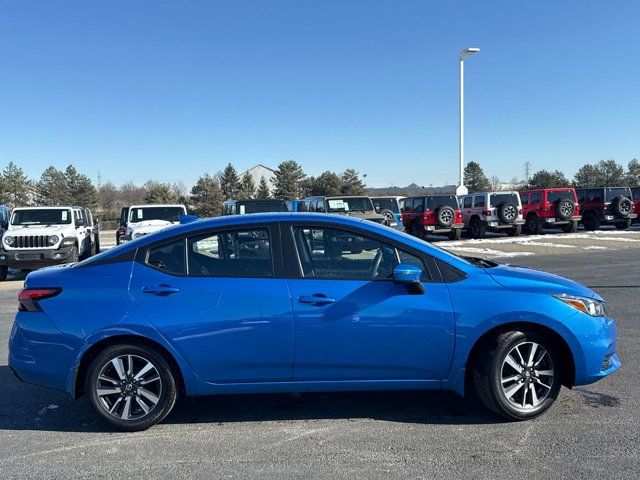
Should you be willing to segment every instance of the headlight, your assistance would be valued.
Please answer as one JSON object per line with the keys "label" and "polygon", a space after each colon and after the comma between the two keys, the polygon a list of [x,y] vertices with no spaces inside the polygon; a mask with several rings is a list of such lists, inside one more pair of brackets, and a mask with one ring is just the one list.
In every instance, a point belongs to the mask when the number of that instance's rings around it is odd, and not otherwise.
{"label": "headlight", "polygon": [[578,310],[591,316],[598,317],[606,316],[605,302],[600,301],[587,297],[567,295],[554,295],[554,297],[560,300]]}
{"label": "headlight", "polygon": [[10,236],[4,236],[4,242],[6,245],[10,247],[14,245],[15,241],[14,237]]}
{"label": "headlight", "polygon": [[135,239],[136,239],[141,237],[145,235],[145,233],[133,233],[132,237],[130,238]]}
{"label": "headlight", "polygon": [[56,235],[53,235],[49,236],[49,245],[55,245],[61,239]]}

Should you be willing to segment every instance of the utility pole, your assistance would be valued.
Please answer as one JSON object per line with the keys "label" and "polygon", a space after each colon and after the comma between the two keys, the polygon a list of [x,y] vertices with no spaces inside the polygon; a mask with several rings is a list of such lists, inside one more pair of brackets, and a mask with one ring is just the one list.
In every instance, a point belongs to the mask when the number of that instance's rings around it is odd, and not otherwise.
{"label": "utility pole", "polygon": [[460,52],[459,56],[460,78],[460,121],[459,132],[460,136],[459,143],[459,185],[456,190],[456,195],[464,195],[468,194],[468,190],[464,184],[464,61],[465,57],[472,55],[480,51],[480,48],[468,48]]}

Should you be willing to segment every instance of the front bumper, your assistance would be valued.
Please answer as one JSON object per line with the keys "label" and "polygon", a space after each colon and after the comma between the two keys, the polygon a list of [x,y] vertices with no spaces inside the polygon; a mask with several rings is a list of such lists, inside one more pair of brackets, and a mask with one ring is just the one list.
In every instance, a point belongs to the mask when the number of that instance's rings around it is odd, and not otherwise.
{"label": "front bumper", "polygon": [[66,246],[55,249],[34,249],[4,250],[0,251],[0,265],[18,269],[33,270],[47,266],[65,263],[70,257],[74,246]]}

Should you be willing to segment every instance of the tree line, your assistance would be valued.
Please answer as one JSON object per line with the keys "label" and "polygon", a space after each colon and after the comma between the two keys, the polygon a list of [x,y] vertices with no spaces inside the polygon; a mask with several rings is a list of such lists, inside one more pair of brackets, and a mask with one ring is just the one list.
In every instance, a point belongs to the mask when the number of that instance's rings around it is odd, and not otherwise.
{"label": "tree line", "polygon": [[113,220],[118,218],[120,210],[123,206],[148,203],[175,203],[184,204],[196,215],[209,217],[219,215],[224,201],[228,199],[293,199],[313,195],[364,195],[367,189],[356,170],[348,169],[339,174],[327,171],[316,177],[306,175],[300,165],[291,159],[281,163],[276,170],[272,190],[264,176],[256,185],[251,175],[240,175],[230,162],[222,171],[212,174],[204,173],[189,191],[182,183],[169,183],[150,180],[140,187],[129,181],[119,187],[108,181],[96,187],[88,176],[80,172],[71,164],[62,171],[50,165],[37,180],[29,179],[20,168],[11,161],[0,174],[0,203],[11,207],[37,205],[49,206],[60,205],[78,205],[90,207],[104,220]]}
{"label": "tree line", "polygon": [[[629,161],[627,168],[612,159],[606,159],[593,164],[585,164],[577,171],[571,180],[560,170],[551,171],[547,170],[539,170],[532,175],[528,182],[521,182],[517,189],[521,190],[566,187],[584,188],[599,187],[618,187],[622,186],[635,187],[640,186],[640,162],[637,158]],[[476,192],[495,190],[498,182],[496,176],[489,180],[480,165],[476,162],[471,161],[464,168],[465,184],[471,193]]]}

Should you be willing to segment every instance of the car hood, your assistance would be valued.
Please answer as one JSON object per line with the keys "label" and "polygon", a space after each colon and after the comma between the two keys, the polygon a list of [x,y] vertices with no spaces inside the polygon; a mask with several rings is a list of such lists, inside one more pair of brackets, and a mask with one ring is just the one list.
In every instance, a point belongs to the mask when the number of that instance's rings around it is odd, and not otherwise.
{"label": "car hood", "polygon": [[134,232],[143,233],[148,233],[155,232],[161,229],[174,225],[174,223],[169,221],[161,220],[149,220],[130,224],[129,227],[130,231]]}
{"label": "car hood", "polygon": [[572,280],[553,274],[525,267],[516,266],[505,264],[494,267],[485,269],[486,272],[498,283],[506,288],[517,290],[554,294],[562,294],[583,296],[603,301],[600,296],[585,286]]}
{"label": "car hood", "polygon": [[7,235],[49,235],[58,234],[61,232],[73,231],[73,227],[68,224],[63,225],[59,224],[54,224],[52,225],[39,225],[35,226],[19,225],[12,225],[6,232]]}

